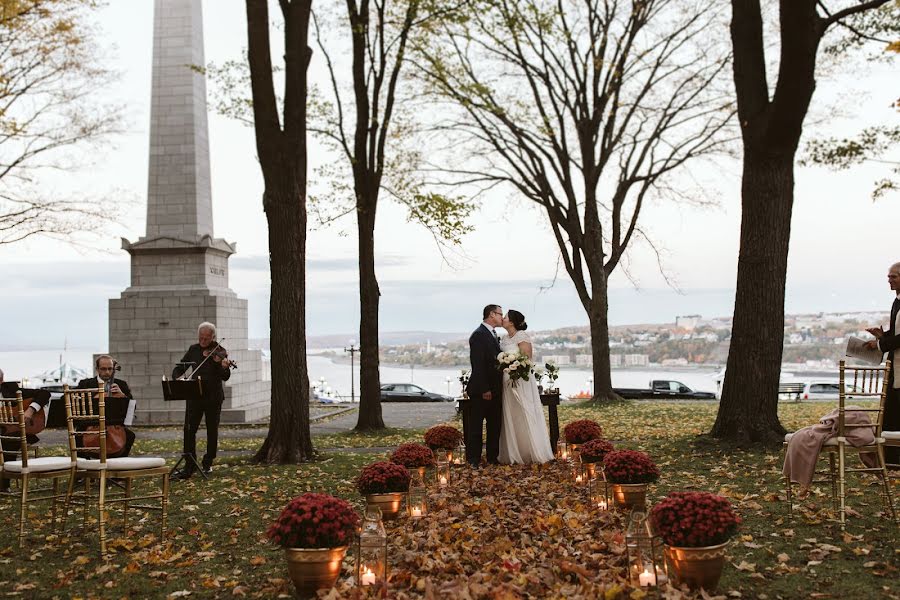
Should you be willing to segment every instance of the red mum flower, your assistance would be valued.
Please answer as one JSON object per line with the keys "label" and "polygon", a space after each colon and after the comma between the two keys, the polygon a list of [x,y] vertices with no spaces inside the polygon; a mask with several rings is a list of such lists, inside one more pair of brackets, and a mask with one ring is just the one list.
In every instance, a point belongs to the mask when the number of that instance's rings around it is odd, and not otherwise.
{"label": "red mum flower", "polygon": [[651,522],[655,530],[667,544],[675,546],[702,547],[721,544],[731,538],[737,530],[742,520],[735,512],[729,500],[721,496],[704,492],[673,492],[662,501],[654,506],[650,514]]}
{"label": "red mum flower", "polygon": [[564,427],[563,431],[566,442],[573,444],[582,444],[590,440],[602,438],[602,427],[596,422],[589,419],[583,419],[571,422]]}
{"label": "red mum flower", "polygon": [[348,502],[329,495],[310,492],[296,498],[287,504],[280,515],[267,531],[267,537],[274,543],[284,547],[309,548],[325,548],[346,545],[346,540],[356,532],[359,520],[357,513]]}

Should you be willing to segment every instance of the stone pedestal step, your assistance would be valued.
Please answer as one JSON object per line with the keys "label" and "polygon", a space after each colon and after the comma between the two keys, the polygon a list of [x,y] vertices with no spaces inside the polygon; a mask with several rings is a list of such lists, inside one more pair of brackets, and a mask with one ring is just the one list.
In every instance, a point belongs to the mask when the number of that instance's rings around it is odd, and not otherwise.
{"label": "stone pedestal step", "polygon": [[[266,400],[237,408],[223,408],[221,415],[221,424],[244,424],[259,423],[268,421],[270,402]],[[184,421],[184,403],[177,404],[171,403],[173,408],[142,410],[135,411],[135,425],[182,425]]]}

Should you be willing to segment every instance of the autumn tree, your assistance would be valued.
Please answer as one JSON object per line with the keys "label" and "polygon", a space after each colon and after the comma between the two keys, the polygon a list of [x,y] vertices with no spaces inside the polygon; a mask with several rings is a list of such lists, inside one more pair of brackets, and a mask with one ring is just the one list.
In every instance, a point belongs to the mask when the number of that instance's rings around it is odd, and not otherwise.
{"label": "autumn tree", "polygon": [[[435,98],[435,113],[447,116],[434,125],[453,152],[442,154],[440,166],[451,186],[470,185],[485,189],[505,186],[543,209],[591,327],[595,399],[615,398],[611,383],[608,322],[608,288],[610,276],[622,263],[630,244],[638,237],[653,246],[639,223],[640,214],[652,200],[685,198],[674,177],[688,165],[719,150],[727,135],[727,125],[733,113],[727,87],[728,48],[724,41],[717,44],[718,14],[713,5],[677,0],[648,0],[640,2],[569,2],[542,0],[478,0],[460,18],[444,20],[431,41],[418,48],[418,70]],[[503,261],[508,269],[529,269],[512,259]]]}
{"label": "autumn tree", "polygon": [[[410,92],[404,90],[408,47],[414,35],[427,35],[425,28],[433,19],[451,14],[458,8],[452,3],[436,3],[430,0],[346,0],[346,10],[338,8],[335,13],[322,12],[330,29],[320,28],[316,19],[316,36],[329,73],[330,102],[323,116],[323,125],[314,127],[315,133],[332,142],[352,177],[352,196],[357,220],[360,315],[360,403],[356,430],[384,428],[380,400],[379,349],[379,314],[380,294],[375,265],[375,226],[379,201],[385,195],[407,206],[412,219],[425,225],[441,240],[455,243],[467,228],[463,222],[471,209],[464,201],[428,190],[416,174],[420,154],[404,145],[404,135],[409,135],[410,115],[409,106]],[[351,62],[344,68],[334,60],[335,47],[327,42],[340,38],[340,32],[350,38]],[[345,201],[332,193],[332,197],[339,205]]]}
{"label": "autumn tree", "polygon": [[0,157],[0,245],[14,243],[38,234],[76,242],[80,233],[95,232],[117,216],[117,204],[107,200],[55,194],[41,185],[45,175],[86,165],[98,145],[120,128],[120,114],[117,108],[103,103],[96,93],[111,81],[111,74],[100,66],[89,20],[99,6],[95,0],[0,0]]}
{"label": "autumn tree", "polygon": [[277,22],[284,36],[283,70],[284,88],[280,112],[275,90],[271,54],[268,0],[246,0],[248,43],[248,61],[251,81],[253,118],[257,152],[264,182],[262,201],[268,224],[269,258],[271,279],[270,316],[272,363],[272,385],[271,416],[267,437],[255,457],[256,461],[266,463],[292,463],[312,459],[313,453],[309,423],[309,380],[306,358],[306,281],[305,276],[307,209],[307,72],[312,53],[308,40],[312,0],[279,0],[281,19]]}
{"label": "autumn tree", "polygon": [[777,416],[777,393],[782,361],[786,272],[794,191],[794,162],[806,115],[816,86],[816,66],[820,43],[828,30],[838,27],[852,31],[862,40],[868,35],[853,18],[878,9],[893,0],[846,1],[804,0],[780,0],[778,4],[780,52],[774,89],[770,88],[761,2],[757,0],[732,0],[731,37],[733,49],[733,74],[743,146],[742,215],[733,329],[718,417],[712,429],[712,436],[738,442],[779,442],[785,432]]}

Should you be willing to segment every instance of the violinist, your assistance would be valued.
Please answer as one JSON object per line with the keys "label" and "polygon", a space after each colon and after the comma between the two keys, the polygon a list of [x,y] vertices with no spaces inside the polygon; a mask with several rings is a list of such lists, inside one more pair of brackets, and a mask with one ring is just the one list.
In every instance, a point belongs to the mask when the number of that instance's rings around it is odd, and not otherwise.
{"label": "violinist", "polygon": [[[50,400],[50,392],[46,390],[20,388],[17,381],[4,382],[4,375],[0,369],[0,395],[5,398],[16,398],[16,391],[21,391],[24,401],[26,426],[32,426],[37,416],[44,417],[44,423]],[[3,440],[3,447],[7,452],[4,456],[4,460],[8,461],[19,460],[18,454],[14,454],[20,450],[20,442],[13,440]],[[10,484],[10,479],[0,479],[0,492],[5,492],[9,490]],[[33,444],[39,441],[36,435],[30,433],[27,438],[29,444]]]}
{"label": "violinist", "polygon": [[[223,382],[228,380],[235,365],[228,358],[226,349],[216,342],[216,327],[213,323],[205,322],[198,326],[198,343],[190,346],[180,362],[173,371],[173,378],[182,378],[191,369],[189,377],[193,379],[201,378],[202,395],[199,402],[188,400],[186,406],[186,419],[188,423],[184,441],[184,452],[196,458],[196,436],[201,420],[205,417],[207,433],[207,447],[201,463],[204,473],[210,473],[217,452],[218,430],[224,395]],[[187,480],[192,474],[192,462],[189,462],[186,470],[176,477]]]}

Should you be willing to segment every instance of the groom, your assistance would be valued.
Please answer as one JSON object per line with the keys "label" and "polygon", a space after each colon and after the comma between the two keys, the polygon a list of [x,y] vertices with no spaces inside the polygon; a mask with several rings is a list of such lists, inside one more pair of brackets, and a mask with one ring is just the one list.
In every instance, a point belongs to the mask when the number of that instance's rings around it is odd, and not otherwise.
{"label": "groom", "polygon": [[501,399],[502,375],[497,366],[497,356],[500,351],[499,339],[493,329],[502,324],[502,311],[500,305],[490,304],[483,309],[483,322],[472,334],[469,339],[471,372],[467,387],[469,402],[468,419],[465,425],[466,435],[466,461],[477,469],[481,460],[482,436],[482,425],[486,420],[487,434],[486,447],[487,463],[498,464],[502,415]]}

